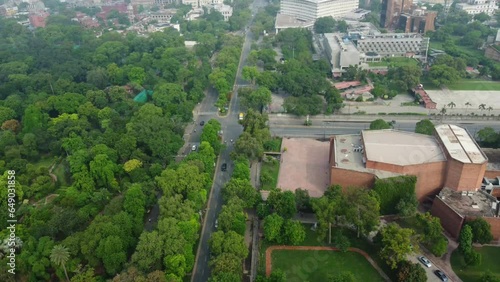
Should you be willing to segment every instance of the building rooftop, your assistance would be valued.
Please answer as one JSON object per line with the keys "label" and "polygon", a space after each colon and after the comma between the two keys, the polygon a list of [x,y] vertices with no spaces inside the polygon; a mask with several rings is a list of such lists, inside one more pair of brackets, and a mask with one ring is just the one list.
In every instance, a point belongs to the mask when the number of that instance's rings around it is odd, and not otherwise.
{"label": "building rooftop", "polygon": [[305,28],[310,27],[314,25],[314,21],[305,21],[289,15],[279,14],[279,13],[276,15],[275,28],[279,29],[290,28]]}
{"label": "building rooftop", "polygon": [[335,147],[334,146],[335,154],[335,166],[341,168],[345,169],[371,173],[375,175],[379,178],[386,178],[401,175],[396,173],[386,171],[378,170],[367,168],[365,166],[366,161],[364,159],[362,152],[357,152],[353,149],[362,147],[361,134],[356,134],[354,135],[337,135],[333,137],[336,140],[334,141]]}
{"label": "building rooftop", "polygon": [[362,133],[367,159],[371,161],[391,164],[403,166],[445,161],[446,158],[437,141],[434,137],[426,135],[389,129],[387,130],[364,130]]}
{"label": "building rooftop", "polygon": [[445,187],[440,192],[438,196],[441,200],[462,216],[478,216],[491,217],[496,214],[496,210],[497,202],[495,198],[491,196],[480,190],[475,192],[468,191],[454,191],[449,188]]}
{"label": "building rooftop", "polygon": [[487,158],[481,150],[477,144],[465,129],[455,125],[443,124],[435,127],[437,133],[449,155],[454,159],[463,163],[481,164],[487,161]]}

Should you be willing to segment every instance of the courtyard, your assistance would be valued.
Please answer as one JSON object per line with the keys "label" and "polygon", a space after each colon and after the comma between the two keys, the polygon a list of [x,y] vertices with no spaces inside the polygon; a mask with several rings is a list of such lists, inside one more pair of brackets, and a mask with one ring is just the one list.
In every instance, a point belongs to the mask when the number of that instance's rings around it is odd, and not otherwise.
{"label": "courtyard", "polygon": [[[463,90],[425,90],[429,96],[437,105],[437,109],[442,109],[443,107],[450,108],[450,103],[454,102],[453,110],[464,109],[477,114],[489,114],[488,108],[491,107],[493,108],[491,112],[492,113],[499,110],[498,105],[500,105],[500,91]],[[481,104],[485,104],[485,109],[481,110],[479,108]]]}
{"label": "courtyard", "polygon": [[306,138],[283,138],[281,151],[282,149],[281,161],[278,178],[278,183],[277,187],[285,191],[294,191],[299,188],[308,190],[311,197],[321,197],[326,189],[329,185],[329,159],[328,161],[330,143]]}

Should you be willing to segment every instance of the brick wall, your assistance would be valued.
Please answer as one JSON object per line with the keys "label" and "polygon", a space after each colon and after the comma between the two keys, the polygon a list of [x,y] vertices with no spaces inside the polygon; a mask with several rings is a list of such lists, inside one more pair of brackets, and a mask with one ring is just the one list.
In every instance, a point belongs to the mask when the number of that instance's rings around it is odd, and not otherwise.
{"label": "brick wall", "polygon": [[446,176],[445,186],[457,191],[469,191],[474,190],[480,188],[482,182],[483,176],[486,170],[486,163],[482,164],[465,164],[458,161],[450,158],[448,161],[447,175]]}
{"label": "brick wall", "polygon": [[494,170],[486,170],[484,176],[485,177],[491,179],[493,179],[499,176],[500,176],[500,171]]}
{"label": "brick wall", "polygon": [[344,188],[353,186],[370,188],[373,187],[375,179],[375,175],[366,172],[362,172],[335,167],[331,167],[330,182],[333,185],[340,185]]}
{"label": "brick wall", "polygon": [[420,201],[424,200],[427,196],[438,194],[439,191],[443,186],[445,178],[447,165],[446,162],[438,162],[404,166],[371,161],[367,161],[366,167],[369,168],[409,175],[413,175],[417,176],[416,191],[417,199]]}
{"label": "brick wall", "polygon": [[435,216],[440,218],[441,224],[446,231],[454,238],[458,238],[462,226],[464,221],[464,217],[463,217],[457,213],[450,207],[445,203],[437,196],[434,200],[430,213]]}

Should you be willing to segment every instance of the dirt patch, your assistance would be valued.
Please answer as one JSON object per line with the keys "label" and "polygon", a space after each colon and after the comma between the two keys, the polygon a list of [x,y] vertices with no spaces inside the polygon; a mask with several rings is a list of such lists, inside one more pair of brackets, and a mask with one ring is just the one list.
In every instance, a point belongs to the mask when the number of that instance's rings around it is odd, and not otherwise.
{"label": "dirt patch", "polygon": [[[272,246],[267,248],[265,253],[266,259],[266,275],[268,278],[271,274],[272,268],[272,262],[271,255],[274,250],[294,250],[313,251],[317,250],[322,251],[340,251],[339,249],[334,247],[320,246]],[[358,253],[364,256],[369,263],[374,267],[381,276],[383,278],[387,281],[391,281],[389,278],[375,262],[367,253],[360,249],[356,248],[348,248],[348,251]]]}
{"label": "dirt patch", "polygon": [[281,156],[281,162],[277,186],[283,190],[294,191],[299,188],[308,190],[311,197],[321,197],[330,183],[329,178],[329,163],[328,159],[329,151],[329,142],[323,142],[312,139],[304,138],[284,138],[282,144],[282,152],[285,147],[286,151]]}

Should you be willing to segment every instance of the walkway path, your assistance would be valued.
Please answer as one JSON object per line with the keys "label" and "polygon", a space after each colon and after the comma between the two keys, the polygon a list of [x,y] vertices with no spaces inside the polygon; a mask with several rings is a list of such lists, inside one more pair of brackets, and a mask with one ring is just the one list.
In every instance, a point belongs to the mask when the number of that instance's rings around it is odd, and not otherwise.
{"label": "walkway path", "polygon": [[451,281],[458,282],[462,282],[462,280],[456,275],[451,266],[450,258],[454,250],[458,248],[458,243],[454,239],[450,238],[447,234],[443,233],[447,238],[449,243],[448,244],[447,253],[442,257],[438,257],[434,256],[431,252],[424,247],[420,246],[421,251],[426,257],[430,259],[433,264],[440,269],[445,272],[445,273]]}
{"label": "walkway path", "polygon": [[[323,251],[340,251],[339,249],[334,247],[320,246],[272,246],[266,249],[266,276],[268,277],[271,275],[272,263],[271,255],[274,250],[293,250],[316,251],[314,250]],[[356,248],[348,248],[349,251],[358,253],[364,256],[370,264],[374,267],[384,280],[389,282],[391,281],[389,278],[375,262],[367,253],[360,249]]]}

